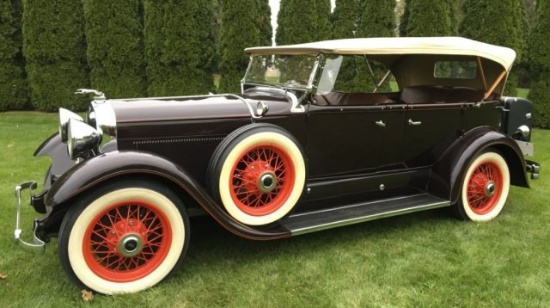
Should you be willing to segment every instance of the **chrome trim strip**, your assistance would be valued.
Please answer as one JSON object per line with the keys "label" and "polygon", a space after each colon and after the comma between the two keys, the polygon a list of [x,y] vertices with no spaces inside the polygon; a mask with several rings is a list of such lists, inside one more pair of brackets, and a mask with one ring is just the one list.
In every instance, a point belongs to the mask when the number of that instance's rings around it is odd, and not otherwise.
{"label": "chrome trim strip", "polygon": [[32,191],[37,188],[37,183],[34,181],[30,181],[19,185],[15,187],[15,194],[17,202],[16,207],[16,224],[14,232],[14,237],[17,243],[21,245],[24,248],[33,252],[39,253],[43,253],[45,250],[45,242],[38,238],[35,233],[36,227],[36,220],[33,228],[33,242],[31,243],[25,241],[21,238],[22,230],[20,226],[21,214],[21,192],[26,189],[29,189],[29,193],[32,198]]}
{"label": "chrome trim strip", "polygon": [[323,230],[339,227],[370,221],[378,219],[396,216],[415,212],[444,207],[451,205],[449,201],[443,201],[430,204],[391,211],[360,217],[356,217],[352,218],[328,223],[314,226],[312,226],[290,230],[292,235],[293,236],[300,235]]}

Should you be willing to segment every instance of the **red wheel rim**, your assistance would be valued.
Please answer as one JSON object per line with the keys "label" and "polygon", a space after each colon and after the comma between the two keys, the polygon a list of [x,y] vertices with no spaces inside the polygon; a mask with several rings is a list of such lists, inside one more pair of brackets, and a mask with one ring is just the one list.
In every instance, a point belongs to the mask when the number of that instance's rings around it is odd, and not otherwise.
{"label": "red wheel rim", "polygon": [[249,215],[258,216],[267,215],[276,211],[284,204],[292,192],[295,181],[295,168],[289,156],[284,150],[274,145],[258,145],[249,149],[238,159],[231,172],[230,189],[232,200],[240,210]]}
{"label": "red wheel rim", "polygon": [[172,238],[172,233],[169,220],[164,213],[153,204],[142,201],[130,200],[114,204],[101,211],[94,219],[87,228],[83,242],[83,254],[88,267],[101,278],[115,282],[128,282],[137,280],[146,276],[156,269],[164,260],[168,254]]}
{"label": "red wheel rim", "polygon": [[503,186],[503,175],[498,165],[491,161],[487,161],[479,164],[472,173],[469,179],[467,189],[467,198],[470,209],[476,214],[481,215],[486,214],[495,208],[501,198]]}

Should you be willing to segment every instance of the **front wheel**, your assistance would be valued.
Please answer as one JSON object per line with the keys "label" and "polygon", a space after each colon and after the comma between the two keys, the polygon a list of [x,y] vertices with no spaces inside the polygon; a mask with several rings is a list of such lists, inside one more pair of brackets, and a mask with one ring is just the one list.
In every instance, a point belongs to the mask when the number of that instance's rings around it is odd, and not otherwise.
{"label": "front wheel", "polygon": [[495,152],[485,152],[474,159],[468,168],[463,181],[461,191],[461,198],[459,202],[456,206],[457,213],[461,218],[474,221],[487,221],[493,219],[500,213],[504,206],[509,192],[510,184],[510,175],[508,165],[502,156]]}
{"label": "front wheel", "polygon": [[59,256],[62,266],[71,280],[84,289],[89,289],[104,294],[131,293],[140,291],[155,285],[174,272],[182,262],[189,243],[189,220],[182,203],[173,192],[162,185],[153,182],[126,180],[114,183],[93,191],[85,196],[67,212],[60,229],[59,242]]}

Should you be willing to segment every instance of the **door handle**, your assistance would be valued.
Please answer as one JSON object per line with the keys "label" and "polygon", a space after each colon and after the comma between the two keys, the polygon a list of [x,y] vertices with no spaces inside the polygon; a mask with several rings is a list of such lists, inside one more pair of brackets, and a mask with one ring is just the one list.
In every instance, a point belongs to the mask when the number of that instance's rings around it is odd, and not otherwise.
{"label": "door handle", "polygon": [[387,125],[383,122],[385,121],[380,120],[379,121],[375,121],[375,124],[380,127],[384,127],[383,128]]}
{"label": "door handle", "polygon": [[408,124],[414,126],[418,126],[422,124],[422,122],[420,121],[414,121],[411,119],[409,119],[408,122]]}

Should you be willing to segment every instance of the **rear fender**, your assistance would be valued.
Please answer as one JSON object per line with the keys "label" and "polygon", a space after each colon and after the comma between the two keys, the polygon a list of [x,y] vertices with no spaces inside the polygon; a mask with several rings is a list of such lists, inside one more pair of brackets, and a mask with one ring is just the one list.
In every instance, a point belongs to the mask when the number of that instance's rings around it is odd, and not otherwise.
{"label": "rear fender", "polygon": [[202,186],[183,169],[171,162],[161,157],[142,152],[130,151],[113,151],[95,157],[80,163],[61,176],[52,186],[45,199],[45,205],[52,208],[52,215],[66,211],[71,205],[73,200],[79,196],[109,181],[114,181],[122,177],[139,176],[158,179],[178,189],[177,193],[188,195],[192,199],[221,225],[231,232],[244,238],[259,240],[266,240],[290,237],[290,232],[282,228],[274,228],[263,231],[240,224],[224,211],[211,197]]}
{"label": "rear fender", "polygon": [[457,141],[445,152],[437,163],[433,166],[428,185],[427,190],[434,195],[451,200],[452,204],[456,203],[459,199],[462,182],[467,168],[476,156],[490,148],[499,152],[506,161],[510,171],[512,185],[524,187],[529,187],[525,169],[525,162],[521,151],[516,142],[504,134],[490,127],[481,127],[470,131]]}

